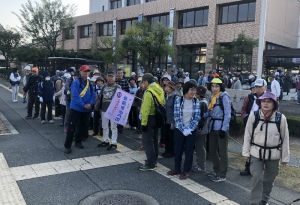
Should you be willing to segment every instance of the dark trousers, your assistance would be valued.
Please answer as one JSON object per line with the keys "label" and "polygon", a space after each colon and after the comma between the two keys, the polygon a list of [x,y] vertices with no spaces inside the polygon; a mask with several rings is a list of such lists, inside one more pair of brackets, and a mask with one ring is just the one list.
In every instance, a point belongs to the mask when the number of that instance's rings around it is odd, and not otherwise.
{"label": "dark trousers", "polygon": [[182,132],[179,129],[175,128],[174,133],[174,156],[175,166],[175,170],[179,171],[181,170],[181,166],[183,151],[185,154],[184,168],[183,171],[186,172],[190,172],[190,171],[192,167],[193,159],[193,155],[195,143],[196,135],[196,131],[192,131],[192,134],[187,136],[184,136]]}
{"label": "dark trousers", "polygon": [[66,110],[66,106],[61,104],[61,108],[62,118],[62,123],[64,126],[65,120]]}
{"label": "dark trousers", "polygon": [[148,118],[147,130],[146,132],[142,132],[142,143],[144,148],[146,152],[147,161],[146,164],[147,165],[152,168],[154,168],[158,158],[158,129],[156,126],[156,120],[155,116],[151,115]]}
{"label": "dark trousers", "polygon": [[94,121],[93,124],[93,131],[96,135],[97,134],[99,133],[99,126],[100,128],[100,132],[101,134],[102,132],[102,128],[101,124],[102,126],[101,120],[101,116],[99,111],[94,111],[94,115],[93,120]]}
{"label": "dark trousers", "polygon": [[47,119],[48,121],[52,120],[52,101],[48,102],[43,102],[41,106],[41,120],[45,120],[45,116],[46,108],[47,106],[47,113],[48,111],[47,115]]}
{"label": "dark trousers", "polygon": [[55,117],[59,117],[62,113],[61,112],[61,107],[59,99],[55,99]]}
{"label": "dark trousers", "polygon": [[174,152],[174,131],[173,129],[169,129],[171,128],[171,124],[165,124],[165,153],[172,154],[173,156]]}
{"label": "dark trousers", "polygon": [[164,126],[160,128],[160,143],[165,143],[165,127]]}
{"label": "dark trousers", "polygon": [[39,99],[37,95],[29,94],[30,96],[28,99],[28,109],[27,107],[28,116],[32,116],[32,113],[33,105],[35,105],[35,111],[34,116],[37,117],[39,116],[40,103]]}
{"label": "dark trousers", "polygon": [[247,161],[245,164],[245,169],[250,170],[250,159],[248,163]]}
{"label": "dark trousers", "polygon": [[132,106],[130,110],[128,119],[129,123],[130,126],[133,127],[137,127],[136,111],[136,107],[134,106]]}
{"label": "dark trousers", "polygon": [[123,132],[123,125],[119,125],[118,123],[117,128],[119,132]]}
{"label": "dark trousers", "polygon": [[80,142],[82,141],[82,137],[86,135],[84,134],[87,133],[88,125],[90,114],[89,112],[79,112],[75,110],[71,109],[70,122],[67,134],[66,140],[64,145],[67,149],[71,148],[72,143],[75,131],[76,131],[77,123],[78,125],[79,133],[76,139],[75,138],[76,142]]}
{"label": "dark trousers", "polygon": [[142,133],[141,126],[141,120],[139,118],[140,107],[138,107],[137,110],[136,114],[137,118],[137,128],[139,131],[139,133]]}

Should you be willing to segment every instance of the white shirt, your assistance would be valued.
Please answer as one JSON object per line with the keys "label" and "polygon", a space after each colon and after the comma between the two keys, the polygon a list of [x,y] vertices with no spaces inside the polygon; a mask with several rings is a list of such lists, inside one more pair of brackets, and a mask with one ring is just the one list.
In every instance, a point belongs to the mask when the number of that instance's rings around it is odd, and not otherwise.
{"label": "white shirt", "polygon": [[187,82],[191,79],[188,77],[186,77],[184,81],[185,84]]}
{"label": "white shirt", "polygon": [[193,110],[193,99],[189,100],[185,99],[184,101],[183,110],[183,123],[185,127],[189,127],[192,116]]}
{"label": "white shirt", "polygon": [[274,79],[271,83],[271,91],[274,95],[275,94],[276,97],[279,97],[280,95],[280,85],[278,81]]}

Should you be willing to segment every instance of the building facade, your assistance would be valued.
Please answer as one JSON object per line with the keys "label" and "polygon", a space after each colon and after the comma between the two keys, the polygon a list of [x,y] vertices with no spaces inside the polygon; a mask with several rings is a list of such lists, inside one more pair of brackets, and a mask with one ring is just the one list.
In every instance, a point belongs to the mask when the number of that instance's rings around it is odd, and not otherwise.
{"label": "building facade", "polygon": [[[261,9],[261,0],[191,0],[189,1],[179,0],[90,0],[90,14],[82,16],[75,17],[76,23],[73,29],[67,31],[61,36],[60,47],[67,50],[89,50],[94,46],[101,36],[113,36],[115,27],[116,38],[121,38],[127,28],[131,26],[138,18],[141,15],[153,24],[159,21],[169,27],[169,22],[173,20],[175,31],[173,37],[173,46],[180,46],[189,50],[192,54],[190,62],[183,64],[182,57],[180,52],[176,52],[172,58],[172,62],[168,62],[167,57],[162,57],[157,60],[157,67],[165,68],[169,65],[180,67],[191,73],[192,77],[197,76],[198,69],[207,71],[213,69],[213,65],[207,63],[215,54],[215,47],[216,43],[224,44],[229,43],[236,38],[242,32],[247,36],[257,39],[259,38],[259,32]],[[293,48],[297,47],[298,30],[300,9],[300,2],[297,0],[269,0],[267,6],[267,13],[265,37],[265,49],[271,49],[278,46]],[[257,70],[257,60],[258,48],[255,48],[252,53],[252,64],[250,70]],[[173,8],[174,14],[170,20],[170,12]],[[249,70],[249,68],[243,68],[244,71]]]}

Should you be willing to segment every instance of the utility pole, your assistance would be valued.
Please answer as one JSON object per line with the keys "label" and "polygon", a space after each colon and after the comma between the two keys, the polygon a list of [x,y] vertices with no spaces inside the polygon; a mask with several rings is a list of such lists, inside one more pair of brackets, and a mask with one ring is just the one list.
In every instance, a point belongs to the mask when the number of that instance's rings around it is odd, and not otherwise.
{"label": "utility pole", "polygon": [[261,0],[261,8],[260,25],[259,41],[258,54],[257,72],[257,78],[261,78],[262,77],[263,59],[263,55],[265,44],[265,30],[266,24],[267,6],[267,0]]}

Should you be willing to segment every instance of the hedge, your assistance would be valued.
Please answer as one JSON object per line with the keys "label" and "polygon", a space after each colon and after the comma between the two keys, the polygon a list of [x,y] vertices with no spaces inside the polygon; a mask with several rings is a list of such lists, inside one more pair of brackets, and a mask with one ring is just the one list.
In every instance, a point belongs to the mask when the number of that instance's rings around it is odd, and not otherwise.
{"label": "hedge", "polygon": [[[298,116],[286,116],[289,130],[289,134],[293,136],[296,136],[300,137],[300,117]],[[231,125],[230,126],[230,130],[229,130],[231,135],[236,137],[243,136],[244,134],[244,126],[243,121],[241,117],[237,117],[237,122]]]}

